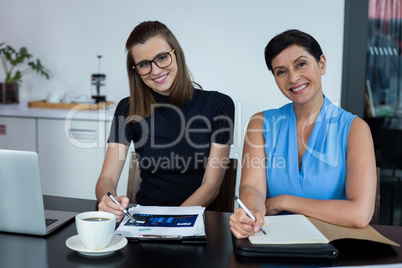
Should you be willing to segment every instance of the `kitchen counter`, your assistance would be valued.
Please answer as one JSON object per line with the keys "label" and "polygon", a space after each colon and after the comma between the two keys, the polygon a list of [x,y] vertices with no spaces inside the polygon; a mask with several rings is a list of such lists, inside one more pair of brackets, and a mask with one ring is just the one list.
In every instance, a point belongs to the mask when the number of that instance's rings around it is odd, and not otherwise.
{"label": "kitchen counter", "polygon": [[14,117],[35,118],[63,119],[90,120],[111,121],[116,107],[116,105],[110,105],[105,108],[97,110],[79,110],[57,109],[35,108],[31,108],[24,104],[0,104],[0,116]]}
{"label": "kitchen counter", "polygon": [[[76,110],[45,108],[31,108],[21,102],[20,104],[0,105],[0,149],[32,151],[38,152],[42,183],[42,190],[44,194],[88,199],[96,199],[94,188],[101,170],[108,144],[109,131],[115,108],[115,105],[111,105],[106,108],[95,110]],[[117,189],[121,195],[126,192],[128,176],[128,165],[126,166]]]}

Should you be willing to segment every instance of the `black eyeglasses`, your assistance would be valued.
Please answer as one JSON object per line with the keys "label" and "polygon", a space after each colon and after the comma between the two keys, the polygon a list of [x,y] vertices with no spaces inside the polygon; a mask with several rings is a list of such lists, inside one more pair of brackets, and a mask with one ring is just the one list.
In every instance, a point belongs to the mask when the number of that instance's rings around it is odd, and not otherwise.
{"label": "black eyeglasses", "polygon": [[165,68],[171,65],[172,63],[172,54],[173,54],[175,50],[174,49],[170,52],[160,54],[150,61],[143,61],[139,63],[134,65],[132,68],[136,70],[139,75],[143,76],[149,74],[152,70],[152,63],[153,61],[157,67],[161,68]]}

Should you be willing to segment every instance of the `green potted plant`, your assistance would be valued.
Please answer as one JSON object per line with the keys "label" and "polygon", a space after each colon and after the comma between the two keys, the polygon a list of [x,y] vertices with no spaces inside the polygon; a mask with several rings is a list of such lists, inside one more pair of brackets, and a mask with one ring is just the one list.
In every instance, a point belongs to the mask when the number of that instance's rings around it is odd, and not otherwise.
{"label": "green potted plant", "polygon": [[[18,93],[19,85],[22,81],[22,77],[27,74],[32,72],[36,72],[44,76],[49,79],[51,74],[49,70],[44,67],[41,63],[39,59],[33,60],[29,60],[33,57],[28,51],[26,47],[22,47],[18,50],[16,50],[3,42],[4,43],[0,43],[0,58],[5,74],[5,79],[4,83],[0,83],[0,103],[19,103],[19,95]],[[21,66],[23,65],[26,67],[20,68],[16,68]]]}

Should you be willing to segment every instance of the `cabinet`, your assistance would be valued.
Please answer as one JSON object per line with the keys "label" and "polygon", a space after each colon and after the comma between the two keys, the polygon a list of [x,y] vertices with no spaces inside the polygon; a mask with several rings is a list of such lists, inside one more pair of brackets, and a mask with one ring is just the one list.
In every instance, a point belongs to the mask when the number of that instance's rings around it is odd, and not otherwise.
{"label": "cabinet", "polygon": [[36,128],[36,120],[32,118],[3,117],[0,117],[0,149],[9,149],[31,151],[37,151],[36,142],[37,137]]}
{"label": "cabinet", "polygon": [[[108,121],[72,120],[44,119],[38,119],[38,150],[40,165],[42,176],[43,194],[70,197],[90,199],[96,199],[95,192],[95,186],[101,170],[107,146],[107,139],[110,130]],[[120,178],[117,190],[118,195],[125,195],[127,190],[129,159],[127,159]]]}
{"label": "cabinet", "polygon": [[43,189],[43,194],[61,196],[91,199],[95,199],[95,187],[102,165],[105,153],[105,123],[101,122],[85,120],[78,120],[38,119],[38,150]]}
{"label": "cabinet", "polygon": [[[96,199],[95,192],[95,186],[101,170],[106,152],[111,116],[114,111],[106,111],[105,115],[98,111],[82,111],[70,114],[66,111],[41,109],[13,108],[7,107],[3,109],[0,104],[0,149],[7,149],[33,151],[38,152],[42,182],[43,194],[49,195],[89,199]],[[126,164],[122,172],[117,191],[118,195],[126,194],[129,167],[127,158]]]}

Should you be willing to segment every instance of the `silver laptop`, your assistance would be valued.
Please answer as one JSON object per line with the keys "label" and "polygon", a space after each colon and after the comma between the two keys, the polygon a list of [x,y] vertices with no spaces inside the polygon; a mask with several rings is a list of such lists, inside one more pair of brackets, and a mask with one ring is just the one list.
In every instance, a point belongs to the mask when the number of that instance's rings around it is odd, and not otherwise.
{"label": "silver laptop", "polygon": [[0,150],[0,214],[0,231],[36,235],[47,235],[73,218],[78,213],[72,212],[49,210],[44,209],[38,154],[36,152],[5,150]]}

